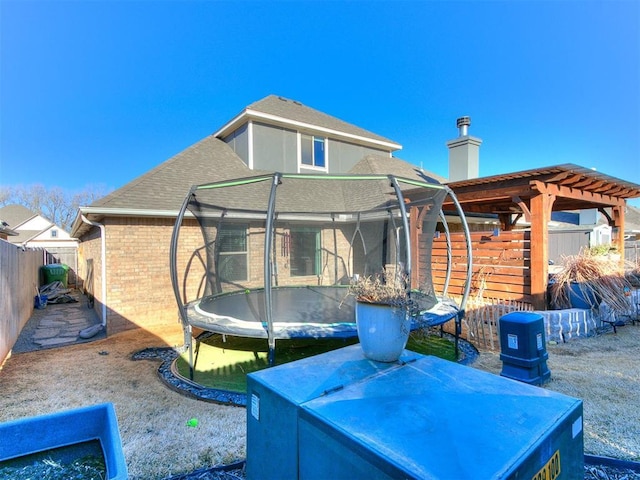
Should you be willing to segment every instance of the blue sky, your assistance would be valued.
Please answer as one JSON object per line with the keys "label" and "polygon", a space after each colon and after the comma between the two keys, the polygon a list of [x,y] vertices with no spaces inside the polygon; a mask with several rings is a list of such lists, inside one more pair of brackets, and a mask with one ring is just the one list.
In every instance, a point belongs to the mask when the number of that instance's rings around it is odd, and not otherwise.
{"label": "blue sky", "polygon": [[482,139],[479,173],[483,176],[572,162],[640,185],[640,1],[445,2],[419,1],[330,2],[60,1],[0,0],[0,185],[41,184],[75,190],[95,184],[111,189],[120,187],[219,128],[249,104],[271,93],[290,98],[403,144],[396,156],[446,177],[448,173],[446,141],[457,136],[456,118],[467,114],[473,120],[469,133]]}

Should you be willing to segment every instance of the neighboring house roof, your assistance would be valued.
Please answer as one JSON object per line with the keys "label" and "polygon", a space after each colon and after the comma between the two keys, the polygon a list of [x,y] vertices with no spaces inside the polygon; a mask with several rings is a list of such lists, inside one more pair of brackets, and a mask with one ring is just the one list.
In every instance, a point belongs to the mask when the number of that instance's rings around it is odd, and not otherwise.
{"label": "neighboring house roof", "polygon": [[23,244],[28,242],[39,235],[43,231],[39,230],[17,230],[17,235],[10,239],[10,243]]}
{"label": "neighboring house roof", "polygon": [[43,231],[44,225],[39,221],[34,223],[40,223],[42,228],[29,228],[29,222],[35,220],[40,216],[21,204],[12,204],[0,208],[0,216],[11,228],[14,234],[8,241],[15,244],[24,244],[36,236]]}
{"label": "neighboring house roof", "polygon": [[8,224],[13,230],[30,220],[38,215],[22,205],[18,204],[12,204],[0,208],[0,218]]}
{"label": "neighboring house roof", "polygon": [[19,234],[10,228],[8,223],[1,219],[0,220],[0,238],[5,238],[9,236],[16,236]]}
{"label": "neighboring house roof", "polygon": [[323,132],[328,136],[358,143],[374,144],[389,151],[401,150],[401,145],[391,140],[322,112],[306,106],[299,102],[274,95],[270,95],[250,105],[239,114],[215,133],[216,137],[223,138],[231,133],[241,125],[250,120],[263,121],[272,125],[279,125],[298,130],[306,130]]}
{"label": "neighboring house roof", "polygon": [[[11,228],[14,233],[10,239],[10,243],[33,246],[47,246],[51,244],[59,244],[62,242],[67,242],[71,239],[68,233],[41,215],[33,212],[23,205],[13,204],[0,208],[0,216]],[[51,230],[57,230],[57,235],[53,238],[51,234]]]}
{"label": "neighboring house roof", "polygon": [[625,215],[625,232],[632,233],[640,233],[640,208],[628,206]]}

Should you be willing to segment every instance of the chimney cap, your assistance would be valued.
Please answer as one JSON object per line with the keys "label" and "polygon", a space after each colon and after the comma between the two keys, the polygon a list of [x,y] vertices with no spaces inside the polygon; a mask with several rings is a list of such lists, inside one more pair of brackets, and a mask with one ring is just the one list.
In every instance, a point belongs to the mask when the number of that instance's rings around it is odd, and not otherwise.
{"label": "chimney cap", "polygon": [[471,120],[469,116],[464,116],[457,119],[457,127],[459,128],[463,126],[470,126],[471,122]]}

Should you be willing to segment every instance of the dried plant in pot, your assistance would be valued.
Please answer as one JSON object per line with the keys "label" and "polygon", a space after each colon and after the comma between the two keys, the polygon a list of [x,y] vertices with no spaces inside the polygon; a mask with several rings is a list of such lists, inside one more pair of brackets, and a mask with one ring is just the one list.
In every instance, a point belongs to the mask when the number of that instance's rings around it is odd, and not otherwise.
{"label": "dried plant in pot", "polygon": [[417,311],[417,307],[410,297],[406,275],[394,273],[385,272],[375,275],[356,278],[350,287],[349,294],[356,298],[356,308],[355,312],[358,335],[365,357],[375,361],[386,362],[394,362],[399,358],[407,342],[411,327],[411,315]]}
{"label": "dried plant in pot", "polygon": [[590,309],[597,308],[604,299],[613,311],[628,311],[629,305],[625,295],[625,287],[629,288],[629,284],[621,271],[619,262],[606,256],[596,254],[589,250],[582,250],[578,255],[564,256],[562,263],[562,267],[560,271],[552,276],[549,289],[551,304],[556,308],[579,308]]}

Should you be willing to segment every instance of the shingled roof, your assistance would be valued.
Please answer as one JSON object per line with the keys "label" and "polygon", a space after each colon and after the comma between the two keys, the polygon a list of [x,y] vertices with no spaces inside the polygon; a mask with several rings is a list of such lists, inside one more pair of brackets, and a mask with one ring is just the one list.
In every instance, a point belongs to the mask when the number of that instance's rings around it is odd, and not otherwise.
{"label": "shingled roof", "polygon": [[[251,118],[261,118],[273,124],[288,124],[297,128],[309,127],[315,130],[321,130],[364,143],[374,144],[392,152],[402,146],[386,138],[291,100],[271,95],[246,107],[240,114],[214,134],[207,137],[108,195],[81,209],[83,216],[98,222],[107,215],[135,216],[174,217],[192,186],[269,173],[249,169],[243,161],[222,139],[227,132]],[[350,173],[375,174],[388,174],[428,181],[434,178],[438,181],[444,180],[428,172],[423,172],[407,162],[384,155],[369,155],[355,165]],[[78,237],[84,234],[89,227],[79,216],[72,227],[72,235]]]}
{"label": "shingled roof", "polygon": [[5,221],[13,230],[28,221],[37,216],[38,215],[22,205],[18,204],[11,204],[0,208],[0,214],[1,220]]}
{"label": "shingled roof", "polygon": [[215,136],[223,138],[249,119],[259,120],[263,119],[271,124],[278,124],[287,127],[324,131],[327,135],[337,138],[343,138],[360,143],[376,144],[386,150],[393,151],[401,149],[401,145],[389,139],[304,105],[300,102],[275,95],[270,95],[249,105],[233,119],[216,132]]}
{"label": "shingled roof", "polygon": [[7,224],[3,226],[3,233],[12,236],[11,243],[19,244],[27,242],[42,232],[44,230],[26,230],[24,229],[18,230],[19,227],[38,216],[38,215],[22,205],[18,204],[12,204],[0,208],[0,220]]}
{"label": "shingled roof", "polygon": [[[107,214],[120,215],[175,216],[180,208],[188,191],[194,185],[253,175],[261,173],[249,169],[225,142],[213,136],[208,136],[149,171],[87,207],[82,207],[82,212],[91,219],[98,221]],[[77,217],[72,229],[72,235],[77,237],[83,234],[88,227]]]}
{"label": "shingled roof", "polygon": [[[312,221],[328,221],[332,214],[331,221],[354,221],[354,215],[364,214],[363,219],[378,218],[388,210],[398,211],[398,197],[387,174],[369,175],[336,175],[283,174],[279,179],[275,195],[274,211],[276,212],[276,221],[293,222],[305,219]],[[189,209],[206,224],[210,221],[217,223],[218,219],[240,219],[244,222],[250,218],[263,220],[267,219],[271,189],[277,174],[260,175],[234,181],[199,186],[190,200]],[[424,188],[414,182],[421,180],[413,177],[409,183],[400,177],[396,177],[398,185],[404,192],[412,192],[411,197],[404,199],[420,203],[434,204],[441,201],[446,194],[446,187],[437,183],[429,183],[435,188]]]}
{"label": "shingled roof", "polygon": [[398,158],[370,154],[362,158],[349,172],[355,174],[392,174],[399,177],[435,183],[445,183],[446,179],[429,171],[423,170],[413,164]]}
{"label": "shingled roof", "polygon": [[243,177],[259,173],[249,169],[225,142],[213,136],[209,136],[193,145],[146,173],[117,190],[93,203],[91,207],[103,209],[137,209],[159,211],[163,210],[173,212],[179,210],[186,194],[193,185],[213,182],[233,178]]}

